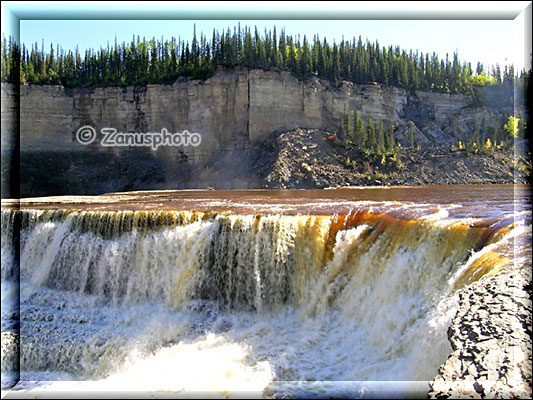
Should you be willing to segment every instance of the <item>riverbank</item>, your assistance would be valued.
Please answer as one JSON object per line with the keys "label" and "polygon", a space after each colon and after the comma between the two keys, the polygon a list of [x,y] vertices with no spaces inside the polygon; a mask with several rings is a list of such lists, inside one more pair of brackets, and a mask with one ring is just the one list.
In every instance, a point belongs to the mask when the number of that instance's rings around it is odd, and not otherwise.
{"label": "riverbank", "polygon": [[502,148],[484,153],[470,153],[452,146],[431,147],[414,149],[401,147],[392,155],[369,155],[359,151],[356,147],[340,140],[333,140],[326,131],[298,129],[278,135],[267,143],[259,158],[265,165],[258,169],[258,174],[265,179],[265,188],[317,188],[347,186],[382,185],[470,184],[526,183],[530,172],[524,159],[513,161],[514,153],[512,148]]}
{"label": "riverbank", "polygon": [[220,152],[220,156],[204,163],[196,164],[172,158],[159,158],[154,154],[137,149],[115,155],[95,152],[80,152],[64,153],[58,152],[20,153],[20,197],[33,197],[63,195],[92,195],[105,193],[143,190],[194,189],[242,190],[247,189],[318,189],[349,186],[366,186],[527,183],[531,175],[531,161],[526,155],[516,156],[511,146],[476,154],[448,146],[417,148],[399,147],[394,156],[369,155],[341,141],[328,141],[329,131],[299,128],[294,130],[273,134],[262,143]]}
{"label": "riverbank", "polygon": [[[394,155],[370,155],[341,140],[331,140],[331,132],[315,129],[298,129],[273,134],[264,142],[245,149],[236,149],[213,161],[200,166],[190,166],[179,177],[175,177],[170,187],[191,189],[195,188],[232,189],[317,189],[362,186],[400,186],[466,184],[500,184],[527,183],[531,175],[531,160],[525,156],[516,156],[511,145],[477,153],[468,152],[453,146],[446,146],[418,148],[398,147]],[[155,184],[156,188],[168,188],[167,181],[163,184]]]}

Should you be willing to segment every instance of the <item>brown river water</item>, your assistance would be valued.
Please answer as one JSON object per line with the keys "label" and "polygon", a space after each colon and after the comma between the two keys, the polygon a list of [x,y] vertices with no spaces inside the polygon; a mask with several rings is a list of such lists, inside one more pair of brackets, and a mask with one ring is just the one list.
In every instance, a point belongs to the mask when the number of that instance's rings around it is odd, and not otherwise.
{"label": "brown river water", "polygon": [[[440,206],[461,205],[471,210],[473,216],[484,216],[491,212],[496,216],[502,213],[511,213],[517,208],[527,208],[531,198],[531,187],[527,185],[429,185],[406,187],[356,187],[325,190],[320,189],[300,190],[176,190],[114,193],[97,196],[65,196],[23,199],[20,203],[21,207],[50,209],[67,207],[91,210],[151,210],[231,211],[235,213],[288,214],[324,214],[347,213],[353,208],[355,202],[385,202]],[[19,202],[2,200],[2,205],[15,204]]]}

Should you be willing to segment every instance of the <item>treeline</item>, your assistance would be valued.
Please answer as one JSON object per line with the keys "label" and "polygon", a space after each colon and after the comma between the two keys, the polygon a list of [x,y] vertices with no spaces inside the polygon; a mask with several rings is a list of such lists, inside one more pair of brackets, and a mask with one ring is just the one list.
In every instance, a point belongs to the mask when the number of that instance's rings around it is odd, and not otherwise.
{"label": "treeline", "polygon": [[36,43],[29,49],[23,45],[21,50],[12,38],[2,41],[2,63],[1,82],[20,82],[24,84],[59,84],[69,87],[120,86],[171,83],[181,76],[197,79],[206,79],[213,75],[218,65],[268,69],[273,68],[287,70],[304,79],[314,76],[336,83],[346,80],[361,84],[374,82],[411,89],[419,89],[450,93],[472,93],[473,87],[515,81],[515,72],[513,66],[505,66],[502,70],[498,64],[486,72],[482,64],[478,63],[474,72],[470,63],[461,63],[456,53],[450,58],[440,59],[435,53],[427,54],[403,50],[398,47],[381,47],[378,42],[363,42],[361,38],[331,44],[315,35],[312,40],[296,38],[274,29],[263,33],[240,25],[224,32],[214,31],[210,39],[201,33],[198,39],[195,30],[191,44],[180,39],[162,40],[146,40],[133,36],[131,43],[115,43],[99,50],[87,49],[83,55],[77,50],[67,50],[51,45],[48,50]]}

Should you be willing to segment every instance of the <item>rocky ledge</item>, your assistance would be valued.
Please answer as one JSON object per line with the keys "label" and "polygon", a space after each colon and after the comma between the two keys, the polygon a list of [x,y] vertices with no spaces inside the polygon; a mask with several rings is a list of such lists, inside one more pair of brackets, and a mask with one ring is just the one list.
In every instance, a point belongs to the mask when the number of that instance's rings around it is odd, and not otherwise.
{"label": "rocky ledge", "polygon": [[459,305],[457,313],[448,330],[448,335],[453,351],[446,362],[440,368],[438,374],[430,384],[429,397],[435,399],[458,398],[531,398],[532,392],[532,304],[529,293],[531,292],[531,266],[524,269],[502,273],[489,277],[485,277],[461,290],[459,294]]}

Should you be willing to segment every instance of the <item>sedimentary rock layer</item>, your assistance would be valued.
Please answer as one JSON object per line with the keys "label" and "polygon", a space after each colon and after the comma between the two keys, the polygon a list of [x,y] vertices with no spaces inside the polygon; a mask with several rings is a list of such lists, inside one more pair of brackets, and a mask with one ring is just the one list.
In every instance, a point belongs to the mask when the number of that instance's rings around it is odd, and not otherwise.
{"label": "sedimentary rock layer", "polygon": [[[302,82],[287,71],[235,69],[219,69],[214,76],[205,81],[180,79],[171,85],[148,85],[144,87],[120,87],[67,89],[61,86],[21,86],[20,91],[21,151],[87,151],[75,139],[75,133],[81,126],[91,125],[98,131],[104,127],[114,128],[121,132],[158,132],[164,128],[172,132],[193,131],[202,134],[202,144],[197,147],[180,148],[193,163],[212,158],[213,152],[237,148],[245,148],[251,143],[261,142],[273,132],[291,130],[299,127],[338,130],[345,110],[357,110],[362,118],[398,124],[396,135],[398,140],[408,142],[407,126],[414,124],[417,143],[422,145],[434,143],[444,144],[456,141],[457,137],[469,134],[479,125],[494,126],[501,123],[501,112],[512,112],[512,100],[507,107],[481,106],[474,107],[472,97],[463,95],[413,91],[376,84],[360,85],[345,82],[339,87],[333,87],[330,83],[314,78]],[[12,85],[2,84],[2,144],[10,145],[8,137],[14,127],[14,91]],[[89,149],[104,151],[97,141]]]}

